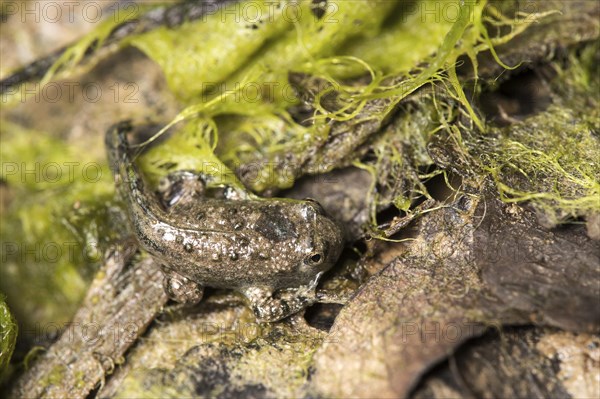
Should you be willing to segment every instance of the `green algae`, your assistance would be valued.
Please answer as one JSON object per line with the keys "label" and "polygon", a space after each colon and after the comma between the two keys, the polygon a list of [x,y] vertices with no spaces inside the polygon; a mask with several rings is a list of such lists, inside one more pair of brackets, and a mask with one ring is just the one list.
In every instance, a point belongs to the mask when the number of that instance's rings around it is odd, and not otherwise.
{"label": "green algae", "polygon": [[598,66],[592,60],[592,54],[597,54],[598,44],[592,44],[582,49],[580,58],[573,53],[569,56],[567,68],[555,64],[554,69],[558,72],[551,84],[553,90],[552,103],[546,110],[504,128],[490,127],[487,135],[466,144],[474,159],[495,181],[501,200],[508,202],[526,202],[531,204],[540,212],[541,220],[550,226],[600,212],[600,140],[597,134],[600,127],[600,106],[597,94],[599,89]]}
{"label": "green algae", "polygon": [[573,111],[563,107],[551,106],[547,111],[538,116],[530,118],[518,125],[502,131],[492,131],[488,139],[478,143],[477,153],[481,158],[484,168],[492,177],[504,202],[529,202],[542,209],[552,225],[559,223],[567,218],[575,218],[600,211],[600,166],[597,159],[600,152],[600,141],[591,134],[590,125],[576,118]]}
{"label": "green algae", "polygon": [[[450,27],[434,60],[424,71],[390,86],[385,86],[390,79],[355,57],[338,57],[336,53],[342,51],[347,43],[375,37],[386,18],[396,5],[390,2],[377,2],[366,7],[361,2],[342,2],[331,16],[326,15],[319,19],[312,17],[301,19],[295,24],[292,31],[266,48],[260,56],[242,67],[224,83],[225,87],[235,87],[235,89],[222,91],[186,108],[158,134],[184,120],[196,118],[203,120],[210,118],[223,139],[215,154],[224,159],[230,168],[250,163],[266,163],[267,167],[260,167],[251,187],[257,192],[290,187],[299,173],[295,169],[291,174],[285,163],[285,155],[298,165],[292,165],[292,169],[301,167],[303,162],[301,154],[313,150],[327,140],[329,132],[327,120],[348,121],[349,127],[362,121],[354,118],[365,105],[368,99],[393,98],[392,102],[379,113],[368,115],[368,119],[383,120],[401,100],[415,90],[434,79],[439,78],[438,71],[450,57],[451,65],[461,52],[453,50],[473,16],[475,2],[460,6],[457,20],[450,25],[446,20],[438,30],[438,37]],[[322,108],[320,100],[327,92],[317,94],[313,105],[317,113],[311,128],[306,128],[292,121],[286,109],[298,102],[295,96],[283,96],[281,88],[289,86],[287,78],[291,70],[321,74],[339,90],[342,106],[333,112]],[[341,84],[330,72],[332,65],[339,65],[340,61],[348,65],[362,65],[361,70],[371,72],[372,82],[364,88]],[[257,87],[260,95],[257,101],[247,101],[247,91],[250,86]],[[265,83],[277,88],[264,96]],[[194,74],[187,79],[204,82],[202,75]],[[217,122],[220,116],[226,121],[219,126]],[[330,163],[322,172],[336,166]],[[325,23],[335,16],[336,23]],[[409,57],[407,64],[414,64],[414,59]],[[392,30],[403,32],[392,24]],[[272,129],[277,123],[281,128]],[[328,160],[324,158],[321,163],[326,164]]]}
{"label": "green algae", "polygon": [[[544,113],[509,128],[501,129],[481,118],[467,99],[455,67],[459,55],[466,55],[471,59],[473,70],[477,71],[477,53],[488,50],[505,69],[513,69],[517,66],[504,65],[494,50],[494,46],[504,44],[525,31],[531,22],[553,15],[554,11],[544,11],[524,19],[512,20],[503,16],[494,8],[484,15],[479,3],[471,16],[473,24],[453,27],[464,32],[461,44],[454,47],[445,42],[447,56],[445,73],[433,77],[432,90],[422,92],[417,101],[404,101],[400,109],[401,116],[396,118],[370,146],[375,159],[365,163],[357,159],[355,164],[373,174],[374,182],[370,190],[371,227],[377,237],[376,212],[391,203],[400,211],[410,214],[414,203],[421,198],[431,198],[425,185],[430,178],[442,173],[448,187],[452,187],[444,169],[450,167],[466,178],[476,181],[487,175],[492,176],[501,199],[508,202],[526,202],[543,211],[550,225],[598,211],[600,194],[598,183],[600,176],[597,159],[600,150],[595,132],[598,124],[597,87],[591,70],[593,54],[597,54],[597,46],[583,51],[582,59],[589,69],[582,68],[581,62],[572,57],[568,70],[562,71],[556,81],[561,83],[554,100],[557,104]],[[452,164],[435,162],[429,155],[428,146],[442,132],[450,136],[453,143]],[[389,87],[385,90],[369,87],[355,98],[381,98],[391,94],[402,95],[401,89],[410,94],[414,86]],[[491,38],[486,28],[487,24],[510,27],[509,33]],[[441,66],[443,49],[427,69],[436,64]],[[453,37],[451,30],[445,38]],[[580,109],[578,117],[573,113]]]}
{"label": "green algae", "polygon": [[[367,52],[365,56],[370,63],[344,51],[362,44],[374,48],[372,41],[380,37],[366,34],[355,39],[330,43],[328,48],[319,50],[320,32],[309,39],[305,33],[311,29],[303,28],[297,34],[300,48],[310,53],[308,58],[302,53],[289,52],[290,44],[284,39],[270,46],[262,57],[240,69],[223,84],[227,87],[238,87],[234,90],[221,92],[215,97],[187,107],[168,127],[188,118],[211,118],[223,139],[215,152],[232,170],[248,164],[258,165],[258,179],[243,182],[258,192],[291,187],[298,176],[307,173],[323,173],[341,165],[328,159],[323,144],[331,139],[330,120],[347,124],[346,132],[369,120],[380,123],[394,111],[397,104],[425,85],[436,82],[461,104],[480,131],[485,131],[483,123],[467,98],[456,72],[459,57],[465,55],[472,59],[475,71],[477,67],[475,60],[478,52],[490,50],[522,32],[540,18],[544,18],[548,13],[533,14],[526,19],[515,21],[507,19],[498,14],[484,15],[485,2],[466,2],[459,5],[454,18],[442,18],[432,31],[432,42],[420,52],[422,68],[413,68],[408,74],[409,66],[415,66],[415,55],[400,57],[400,63],[392,67],[391,58]],[[291,71],[312,74],[329,82],[331,86],[316,94],[312,105],[315,111],[309,128],[292,121],[287,109],[299,100],[293,96],[283,97],[278,89],[264,96],[264,84],[270,83],[283,88]],[[392,9],[383,9],[376,13],[375,22],[388,42],[395,33],[395,42],[407,43],[415,32],[405,27],[411,23],[427,23],[422,15],[409,18],[396,17],[386,21],[383,16]],[[491,20],[494,24],[510,27],[509,34],[490,38],[483,23]],[[365,85],[341,82],[340,76],[347,77],[360,72],[369,74],[370,82]],[[361,112],[369,103],[380,99],[388,102],[377,110],[369,109],[368,116],[360,116]],[[324,107],[321,100],[332,93],[336,96],[338,106],[333,109]],[[356,18],[357,11],[350,6],[336,15],[346,19]],[[258,87],[255,101],[248,101],[247,89],[252,85]],[[316,152],[307,170],[302,170],[306,161],[303,155],[308,152]],[[343,30],[339,35],[353,37],[357,35],[356,30]],[[421,2],[422,7],[437,6],[434,2]],[[309,50],[305,49],[304,40],[310,40]],[[397,49],[391,54],[400,54],[403,50]],[[394,203],[407,203],[397,198]],[[438,50],[431,57],[433,46]],[[451,5],[457,3],[447,2],[442,5]],[[336,43],[342,43],[339,48],[335,48]],[[397,74],[386,75],[391,70]],[[277,57],[271,55],[277,49]]]}
{"label": "green algae", "polygon": [[260,49],[264,47],[271,38],[280,35],[287,30],[292,29],[293,21],[285,12],[285,8],[278,6],[272,1],[265,0],[246,4],[233,4],[222,9],[197,21],[187,23],[175,30],[166,27],[162,27],[142,35],[133,37],[124,43],[137,47],[159,64],[165,75],[172,91],[184,100],[192,100],[224,80],[241,67],[252,60]]}
{"label": "green algae", "polygon": [[[339,52],[348,56],[357,58],[378,69],[385,74],[399,74],[408,72],[436,52],[436,51],[458,16],[459,9],[457,1],[425,2],[399,2],[394,11],[390,13],[380,33],[375,36],[348,43]],[[337,74],[340,77],[349,77],[356,76],[364,72],[355,65],[348,67],[346,72],[338,68]]]}
{"label": "green algae", "polygon": [[243,191],[244,188],[231,170],[218,158],[214,154],[214,149],[217,144],[217,127],[212,119],[196,119],[187,123],[163,143],[151,148],[140,156],[140,165],[144,169],[146,178],[153,184],[157,184],[160,179],[172,172],[179,170],[192,170],[202,174],[208,178],[207,184],[214,187],[223,186],[230,186]]}
{"label": "green algae", "polygon": [[15,314],[24,325],[31,326],[35,323],[65,322],[71,317],[77,303],[82,297],[92,276],[102,259],[102,249],[115,233],[109,221],[114,218],[112,207],[113,183],[104,160],[92,160],[80,149],[48,136],[45,132],[27,130],[3,121],[1,132],[3,144],[0,151],[3,166],[2,179],[9,184],[10,190],[7,194],[12,198],[2,219],[0,230],[2,241],[2,265],[0,269],[0,289],[6,293]]}
{"label": "green algae", "polygon": [[372,233],[378,236],[377,229],[377,213],[391,204],[400,211],[409,214],[413,211],[413,204],[422,197],[431,198],[425,183],[430,179],[443,171],[433,169],[434,163],[427,150],[427,145],[432,137],[440,127],[436,116],[439,111],[434,92],[420,94],[415,100],[403,103],[400,107],[399,114],[381,133],[370,145],[374,156],[373,160],[369,162],[355,161],[356,166],[366,169],[374,176],[373,183],[369,190],[370,200],[370,226]]}
{"label": "green algae", "polygon": [[7,304],[6,304],[4,295],[0,293],[0,382],[4,379],[6,374],[8,374],[8,367],[16,342],[18,328],[15,320],[10,311]]}

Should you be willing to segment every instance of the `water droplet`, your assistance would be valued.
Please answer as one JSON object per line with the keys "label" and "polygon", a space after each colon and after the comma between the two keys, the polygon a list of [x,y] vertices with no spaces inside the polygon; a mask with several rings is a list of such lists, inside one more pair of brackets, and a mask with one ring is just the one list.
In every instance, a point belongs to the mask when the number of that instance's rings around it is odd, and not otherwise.
{"label": "water droplet", "polygon": [[184,244],[184,250],[189,253],[193,251],[194,248],[192,244],[191,243],[188,243]]}
{"label": "water droplet", "polygon": [[229,255],[230,260],[236,261],[239,257],[237,253],[234,252]]}

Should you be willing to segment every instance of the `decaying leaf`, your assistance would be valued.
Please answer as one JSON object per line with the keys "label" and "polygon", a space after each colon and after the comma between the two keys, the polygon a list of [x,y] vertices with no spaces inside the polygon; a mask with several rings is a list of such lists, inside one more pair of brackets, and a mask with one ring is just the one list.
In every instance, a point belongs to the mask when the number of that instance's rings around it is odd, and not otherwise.
{"label": "decaying leaf", "polygon": [[597,373],[592,372],[599,367],[600,355],[597,335],[569,333],[550,328],[506,328],[500,331],[495,331],[471,342],[451,356],[450,359],[432,371],[423,381],[410,397],[417,398],[480,397],[597,397],[600,392]]}
{"label": "decaying leaf", "polygon": [[474,235],[474,259],[478,266],[484,286],[506,306],[524,312],[524,322],[554,326],[573,331],[600,332],[600,310],[596,304],[600,295],[600,247],[586,233],[583,225],[566,226],[555,229],[548,229],[539,225],[534,212],[522,207],[504,204],[497,200],[488,200],[480,211],[482,220]]}
{"label": "decaying leaf", "polygon": [[315,356],[316,373],[313,382],[316,391],[324,396],[403,397],[408,395],[423,373],[466,341],[493,326],[535,323],[597,333],[600,329],[600,316],[595,298],[600,297],[600,255],[597,245],[585,233],[583,228],[573,228],[568,231],[552,231],[539,225],[533,212],[514,205],[507,205],[492,197],[472,194],[461,197],[457,202],[422,216],[418,221],[410,241],[402,244],[387,244],[372,262],[382,263],[383,270],[370,279],[340,313],[330,333],[337,341],[326,341]]}

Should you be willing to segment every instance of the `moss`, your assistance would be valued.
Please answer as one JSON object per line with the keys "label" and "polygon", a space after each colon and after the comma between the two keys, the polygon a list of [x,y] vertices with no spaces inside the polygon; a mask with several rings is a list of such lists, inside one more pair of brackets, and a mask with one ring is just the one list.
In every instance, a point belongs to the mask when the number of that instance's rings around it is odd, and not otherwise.
{"label": "moss", "polygon": [[[150,339],[154,342],[152,351],[162,351],[156,346],[165,346],[169,354],[164,356],[162,366],[147,369],[148,359],[134,359],[140,367],[126,376],[115,397],[180,397],[185,396],[236,397],[261,393],[260,397],[296,397],[303,396],[311,362],[317,347],[325,340],[326,333],[314,330],[296,330],[287,323],[258,325],[243,318],[232,323],[231,316],[225,313],[213,312],[208,316],[211,322],[201,318],[188,318],[177,321],[177,329],[166,325],[159,326],[151,332]],[[178,351],[182,352],[178,357],[172,354]]]}
{"label": "moss", "polygon": [[8,365],[15,347],[16,340],[18,329],[16,322],[9,309],[7,304],[6,304],[4,295],[0,294],[0,382],[2,382],[6,374],[8,374]]}
{"label": "moss", "polygon": [[[96,268],[102,259],[102,250],[115,234],[111,221],[118,223],[112,203],[113,183],[104,160],[90,160],[82,149],[68,145],[41,132],[26,130],[6,122],[2,122],[2,145],[0,155],[3,161],[3,179],[8,183],[10,200],[7,211],[3,215],[0,229],[2,240],[2,265],[0,269],[0,287],[7,295],[14,311],[21,323],[29,327],[36,322],[63,322],[68,320],[82,296]],[[27,301],[19,300],[25,297]]]}
{"label": "moss", "polygon": [[600,165],[597,158],[600,153],[600,140],[592,133],[593,129],[588,122],[578,118],[574,110],[561,106],[552,105],[545,112],[505,129],[490,129],[490,135],[473,144],[472,153],[479,160],[483,169],[491,175],[497,187],[502,200],[508,202],[529,202],[542,211],[548,222],[553,225],[574,218],[600,211]]}
{"label": "moss", "polygon": [[559,61],[549,64],[557,74],[549,84],[551,88],[551,105],[546,109],[502,128],[489,123],[484,134],[475,133],[463,126],[462,133],[456,127],[450,134],[454,136],[457,152],[461,153],[468,166],[464,172],[473,176],[490,175],[501,199],[506,202],[529,203],[535,208],[542,223],[551,226],[570,221],[580,217],[600,212],[600,165],[597,158],[600,153],[600,142],[597,133],[600,129],[600,106],[597,95],[598,89],[597,65],[591,61],[598,53],[598,45],[593,43],[569,54],[563,67]]}

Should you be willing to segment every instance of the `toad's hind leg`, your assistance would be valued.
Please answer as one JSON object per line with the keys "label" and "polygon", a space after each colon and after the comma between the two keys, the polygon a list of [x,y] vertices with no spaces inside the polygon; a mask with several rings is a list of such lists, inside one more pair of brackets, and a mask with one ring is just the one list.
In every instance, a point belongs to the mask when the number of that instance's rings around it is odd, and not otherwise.
{"label": "toad's hind leg", "polygon": [[164,282],[164,288],[169,298],[179,303],[190,305],[194,305],[200,302],[203,296],[203,287],[199,284],[191,280],[168,268],[163,268],[163,272],[165,277]]}
{"label": "toad's hind leg", "polygon": [[216,183],[214,176],[190,170],[177,170],[162,178],[159,184],[158,191],[159,197],[164,208],[172,211],[176,206],[180,206],[189,203],[198,201],[205,197],[207,187],[212,185],[224,188],[223,195],[225,199],[232,200],[241,200],[248,199],[248,192],[238,186]]}
{"label": "toad's hind leg", "polygon": [[179,170],[171,173],[161,179],[158,188],[158,194],[161,202],[164,208],[171,211],[178,205],[183,205],[192,202],[201,200],[205,195],[206,184],[202,177],[194,172],[185,170]]}

